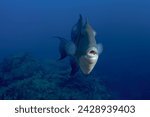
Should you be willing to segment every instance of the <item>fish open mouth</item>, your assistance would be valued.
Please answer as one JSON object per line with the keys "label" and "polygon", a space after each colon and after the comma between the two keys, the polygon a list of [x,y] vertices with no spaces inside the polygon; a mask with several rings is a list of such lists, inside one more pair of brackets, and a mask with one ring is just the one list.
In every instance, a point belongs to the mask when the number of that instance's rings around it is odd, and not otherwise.
{"label": "fish open mouth", "polygon": [[89,48],[86,55],[85,56],[85,61],[89,64],[93,64],[97,61],[98,57],[98,52],[97,48],[93,47],[91,48]]}
{"label": "fish open mouth", "polygon": [[96,51],[92,50],[88,52],[90,53],[88,54],[96,55],[98,53]]}
{"label": "fish open mouth", "polygon": [[98,56],[98,52],[97,48],[93,47],[91,49],[90,47],[87,51],[87,57],[92,58],[97,57]]}

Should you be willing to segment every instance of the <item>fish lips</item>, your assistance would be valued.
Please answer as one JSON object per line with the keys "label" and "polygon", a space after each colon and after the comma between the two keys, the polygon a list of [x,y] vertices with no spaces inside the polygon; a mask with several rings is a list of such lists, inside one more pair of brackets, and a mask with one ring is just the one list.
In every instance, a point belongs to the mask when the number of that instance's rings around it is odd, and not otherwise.
{"label": "fish lips", "polygon": [[89,55],[91,54],[87,54],[82,56],[79,58],[79,65],[82,72],[87,75],[90,74],[90,73],[93,69],[97,62],[98,58],[98,54],[93,54]]}

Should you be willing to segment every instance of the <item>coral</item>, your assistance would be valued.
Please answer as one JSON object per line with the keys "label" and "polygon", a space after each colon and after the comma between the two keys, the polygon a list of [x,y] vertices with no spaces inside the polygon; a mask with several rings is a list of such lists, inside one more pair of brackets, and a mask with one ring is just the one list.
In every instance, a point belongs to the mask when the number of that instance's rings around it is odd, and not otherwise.
{"label": "coral", "polygon": [[0,65],[0,99],[53,99],[111,99],[111,96],[105,86],[98,77],[90,75],[91,76],[85,76],[78,72],[75,76],[71,76],[69,75],[71,70],[69,63],[67,59],[62,61],[51,61],[43,63],[40,62],[28,54],[23,54],[21,55],[17,55],[3,60]]}

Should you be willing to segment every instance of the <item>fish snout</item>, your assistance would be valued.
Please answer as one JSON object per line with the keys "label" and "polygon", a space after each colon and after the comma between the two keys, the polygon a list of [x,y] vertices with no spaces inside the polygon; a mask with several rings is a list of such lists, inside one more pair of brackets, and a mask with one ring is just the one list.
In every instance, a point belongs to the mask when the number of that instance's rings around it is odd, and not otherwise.
{"label": "fish snout", "polygon": [[89,64],[93,64],[97,62],[98,56],[98,52],[97,48],[93,47],[87,50],[87,55],[86,53],[85,57],[89,63]]}
{"label": "fish snout", "polygon": [[87,54],[89,57],[93,57],[98,56],[98,52],[97,48],[93,47],[92,47],[87,50]]}
{"label": "fish snout", "polygon": [[94,67],[97,62],[98,58],[98,52],[96,48],[90,48],[87,52],[87,54],[83,56],[81,56],[81,57],[79,61],[80,61],[79,64],[81,69],[84,74],[88,74],[92,71]]}

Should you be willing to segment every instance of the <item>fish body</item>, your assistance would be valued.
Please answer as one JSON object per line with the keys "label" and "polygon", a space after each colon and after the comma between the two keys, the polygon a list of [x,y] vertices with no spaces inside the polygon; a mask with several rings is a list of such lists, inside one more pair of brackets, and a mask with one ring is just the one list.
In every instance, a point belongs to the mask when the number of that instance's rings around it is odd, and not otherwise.
{"label": "fish body", "polygon": [[73,27],[71,33],[71,41],[69,41],[63,38],[59,37],[56,38],[59,38],[61,41],[59,47],[59,49],[61,56],[59,60],[60,60],[66,57],[66,56],[70,56],[74,58],[74,62],[72,61],[74,63],[71,63],[72,69],[73,72],[78,71],[73,69],[75,69],[79,66],[82,72],[87,75],[88,74],[90,74],[96,64],[100,54],[101,53],[103,49],[102,44],[97,44],[95,39],[96,33],[88,22],[87,20],[83,26],[83,22],[81,14],[80,17],[78,21]]}

